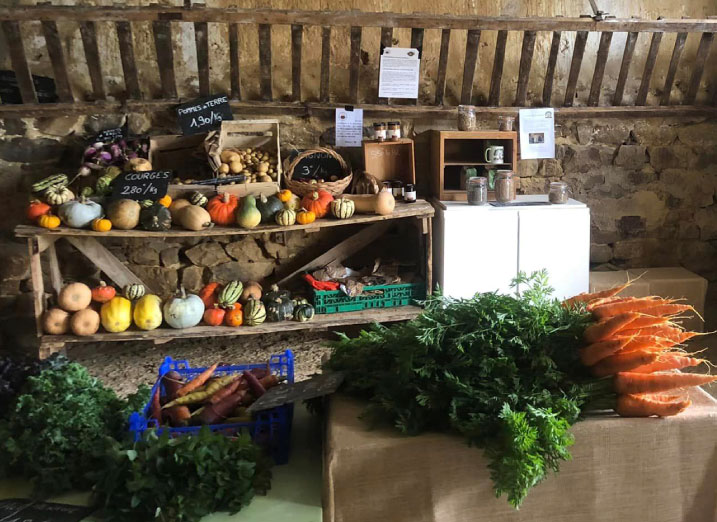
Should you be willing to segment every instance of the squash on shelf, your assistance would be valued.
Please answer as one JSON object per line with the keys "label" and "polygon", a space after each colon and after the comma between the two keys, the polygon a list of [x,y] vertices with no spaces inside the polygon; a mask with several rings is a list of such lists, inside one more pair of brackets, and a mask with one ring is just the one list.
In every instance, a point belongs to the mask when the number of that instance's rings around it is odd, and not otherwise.
{"label": "squash on shelf", "polygon": [[217,301],[220,306],[229,308],[234,305],[239,299],[243,291],[243,285],[241,281],[233,280],[226,284],[221,290],[218,295]]}
{"label": "squash on shelf", "polygon": [[226,313],[225,309],[219,307],[219,304],[214,304],[213,307],[208,308],[204,311],[203,318],[205,323],[211,326],[219,326],[223,323]]}
{"label": "squash on shelf", "polygon": [[124,166],[124,170],[127,172],[137,172],[150,171],[153,169],[151,162],[144,158],[132,158],[127,161]]}
{"label": "squash on shelf", "polygon": [[167,300],[164,304],[163,309],[164,319],[171,328],[180,329],[196,326],[202,319],[205,310],[203,301],[196,294],[187,294],[184,288],[181,288],[179,294]]}
{"label": "squash on shelf", "polygon": [[241,303],[235,303],[231,309],[227,310],[224,316],[224,322],[226,326],[237,327],[243,325],[243,311]]}
{"label": "squash on shelf", "polygon": [[330,205],[334,198],[329,192],[322,189],[318,189],[305,195],[301,202],[304,209],[314,212],[317,219],[325,217],[329,213]]}
{"label": "squash on shelf", "polygon": [[70,328],[71,315],[66,311],[60,308],[57,307],[51,308],[44,313],[42,321],[43,333],[53,335],[62,335],[67,333]]}
{"label": "squash on shelf", "polygon": [[189,200],[181,198],[177,198],[171,203],[169,207],[170,213],[173,221],[179,221],[179,214],[182,209],[188,205],[192,204]]}
{"label": "squash on shelf", "polygon": [[261,300],[262,296],[263,287],[258,282],[250,281],[245,284],[239,300],[242,304],[246,304],[247,300],[251,298]]}
{"label": "squash on shelf", "polygon": [[314,212],[305,209],[301,209],[296,216],[296,222],[303,225],[312,223],[316,220],[316,216]]}
{"label": "squash on shelf", "polygon": [[389,215],[393,213],[395,206],[395,199],[390,191],[384,189],[376,195],[344,195],[343,197],[354,201],[355,212],[359,213],[363,213],[383,215]]}
{"label": "squash on shelf", "polygon": [[50,229],[55,229],[59,227],[61,223],[61,221],[59,217],[55,215],[51,214],[46,214],[41,216],[38,220],[38,225],[43,228]]}
{"label": "squash on shelf", "polygon": [[301,199],[297,194],[292,194],[289,200],[283,203],[285,208],[289,210],[293,210],[295,212],[299,212],[302,208]]}
{"label": "squash on shelf", "polygon": [[278,225],[285,226],[290,226],[296,224],[296,214],[293,210],[283,209],[276,213],[275,220]]}
{"label": "squash on shelf", "polygon": [[90,305],[92,298],[92,292],[88,286],[79,282],[69,284],[62,288],[58,296],[58,305],[64,310],[71,312],[75,312],[86,308]]}
{"label": "squash on shelf", "polygon": [[293,319],[298,322],[306,322],[310,321],[314,318],[315,312],[314,307],[307,302],[295,305],[293,313]]}
{"label": "squash on shelf", "polygon": [[103,218],[97,218],[93,219],[90,225],[91,229],[98,232],[109,232],[112,228],[112,223],[109,219]]}
{"label": "squash on shelf", "polygon": [[100,218],[103,214],[103,209],[99,204],[82,197],[78,200],[73,200],[63,203],[58,210],[58,215],[64,224],[72,228],[84,228],[89,227],[93,220]]}
{"label": "squash on shelf", "polygon": [[205,309],[213,306],[217,301],[217,297],[219,290],[220,284],[217,282],[211,282],[202,287],[198,295],[205,305]]}
{"label": "squash on shelf", "polygon": [[189,197],[189,202],[194,205],[202,207],[206,207],[209,201],[206,195],[201,192],[197,191],[193,191]]}
{"label": "squash on shelf", "polygon": [[283,189],[277,193],[277,197],[282,203],[286,203],[290,201],[292,199],[293,193],[288,189]]}
{"label": "squash on shelf", "polygon": [[44,191],[43,195],[46,202],[51,205],[60,205],[74,199],[75,195],[67,186],[58,184],[51,186]]}
{"label": "squash on shelf", "polygon": [[266,312],[264,304],[260,300],[249,298],[244,307],[243,314],[244,324],[248,326],[255,326],[263,323],[266,319]]}
{"label": "squash on shelf", "polygon": [[104,303],[101,308],[100,313],[101,322],[104,329],[111,333],[117,333],[122,332],[128,329],[132,322],[132,305],[130,301],[123,297],[116,296],[109,301]]}
{"label": "squash on shelf", "polygon": [[239,226],[243,228],[250,229],[255,228],[261,222],[262,216],[256,205],[256,198],[252,195],[248,195],[242,199],[242,203],[236,214],[236,221]]}
{"label": "squash on shelf", "polygon": [[160,232],[170,230],[172,223],[172,219],[171,214],[167,207],[159,203],[153,203],[151,206],[141,209],[140,214],[140,223],[143,229],[149,231]]}
{"label": "squash on shelf", "polygon": [[199,206],[190,204],[183,207],[178,214],[178,220],[182,227],[188,230],[195,231],[201,231],[210,228],[214,225],[208,212],[203,208]]}
{"label": "squash on shelf", "polygon": [[355,203],[350,199],[341,197],[331,202],[331,212],[333,216],[339,219],[347,219],[353,216],[355,211]]}
{"label": "squash on shelf", "polygon": [[97,287],[92,288],[91,292],[92,300],[99,303],[104,303],[110,300],[115,297],[116,293],[116,289],[113,287],[106,284],[105,281],[100,281]]}
{"label": "squash on shelf", "polygon": [[169,194],[165,194],[164,196],[157,200],[157,203],[167,208],[171,207],[172,200],[171,196]]}
{"label": "squash on shelf", "polygon": [[264,194],[261,194],[258,201],[256,201],[256,206],[261,215],[261,223],[265,224],[274,222],[276,214],[284,209],[284,205],[277,196],[271,196],[267,198]]}
{"label": "squash on shelf", "polygon": [[47,214],[51,213],[51,207],[49,204],[42,202],[38,200],[34,200],[29,203],[26,211],[26,215],[29,220],[34,222],[40,217]]}
{"label": "squash on shelf", "polygon": [[214,223],[218,225],[227,226],[234,224],[236,210],[238,206],[238,198],[234,195],[227,193],[219,194],[210,199],[206,206],[206,209]]}
{"label": "squash on shelf", "polygon": [[137,283],[132,284],[124,285],[123,291],[124,297],[132,301],[137,300],[144,296],[146,292],[146,289],[144,285]]}
{"label": "squash on shelf", "polygon": [[48,176],[34,183],[31,187],[31,191],[34,193],[43,192],[49,188],[57,185],[62,186],[67,186],[68,182],[68,175],[60,173]]}
{"label": "squash on shelf", "polygon": [[133,311],[133,319],[136,326],[141,329],[148,331],[158,328],[161,324],[163,319],[162,314],[162,301],[157,295],[149,294],[143,296],[135,303]]}
{"label": "squash on shelf", "polygon": [[72,316],[70,323],[72,332],[78,336],[87,336],[95,334],[99,330],[100,322],[100,316],[93,308],[85,308],[85,309],[75,312]]}
{"label": "squash on shelf", "polygon": [[110,203],[107,207],[107,216],[112,223],[113,227],[123,230],[130,230],[135,228],[139,223],[141,208],[140,204],[136,201],[129,199],[118,199]]}

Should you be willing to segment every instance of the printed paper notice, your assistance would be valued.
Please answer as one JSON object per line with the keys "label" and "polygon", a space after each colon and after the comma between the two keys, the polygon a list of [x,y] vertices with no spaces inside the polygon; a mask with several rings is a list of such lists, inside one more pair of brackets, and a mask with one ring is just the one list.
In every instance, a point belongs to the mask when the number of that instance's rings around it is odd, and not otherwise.
{"label": "printed paper notice", "polygon": [[351,110],[341,109],[336,109],[335,120],[335,142],[336,147],[360,147],[362,144],[363,128],[363,109],[355,109]]}
{"label": "printed paper notice", "polygon": [[520,149],[521,159],[528,159],[551,158],[555,158],[555,142],[554,109],[550,108],[541,108],[537,109],[520,109],[519,114],[520,140]]}
{"label": "printed paper notice", "polygon": [[419,75],[420,67],[419,50],[411,48],[386,47],[381,55],[379,81],[379,98],[390,98],[417,99],[418,95]]}

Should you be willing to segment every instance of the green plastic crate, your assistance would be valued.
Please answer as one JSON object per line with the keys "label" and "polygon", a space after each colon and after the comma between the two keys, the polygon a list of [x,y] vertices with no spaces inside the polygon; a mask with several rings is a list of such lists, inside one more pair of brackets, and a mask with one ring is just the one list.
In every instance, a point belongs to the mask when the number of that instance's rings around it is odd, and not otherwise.
{"label": "green plastic crate", "polygon": [[323,314],[356,311],[373,308],[388,308],[409,305],[418,300],[424,300],[426,296],[425,282],[370,286],[363,287],[365,292],[379,290],[383,291],[383,295],[363,295],[355,297],[349,297],[339,290],[331,291],[324,291],[314,290],[314,296],[313,300],[316,313]]}

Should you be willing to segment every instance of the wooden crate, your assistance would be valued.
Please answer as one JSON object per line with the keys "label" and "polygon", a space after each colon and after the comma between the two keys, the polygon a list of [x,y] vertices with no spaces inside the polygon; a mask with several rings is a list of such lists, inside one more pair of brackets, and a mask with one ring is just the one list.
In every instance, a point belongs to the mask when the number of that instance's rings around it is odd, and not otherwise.
{"label": "wooden crate", "polygon": [[363,141],[364,170],[380,181],[397,180],[405,184],[410,183],[415,185],[415,174],[414,143],[412,139],[404,138],[395,141]]}
{"label": "wooden crate", "polygon": [[[489,169],[505,169],[517,172],[518,150],[518,136],[516,131],[433,131],[431,148],[432,178],[432,194],[440,200],[445,201],[466,201],[467,197],[463,180],[460,175],[461,167],[474,167],[478,170],[478,174],[486,177]],[[502,145],[504,149],[504,164],[499,164],[485,162],[484,151],[488,145]],[[489,199],[494,199],[494,192],[489,190]]]}

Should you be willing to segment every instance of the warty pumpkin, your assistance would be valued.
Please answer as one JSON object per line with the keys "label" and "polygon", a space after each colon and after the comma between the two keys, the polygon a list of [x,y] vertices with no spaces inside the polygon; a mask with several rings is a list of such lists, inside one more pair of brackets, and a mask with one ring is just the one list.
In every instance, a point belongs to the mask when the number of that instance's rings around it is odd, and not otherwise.
{"label": "warty pumpkin", "polygon": [[132,322],[132,306],[130,301],[126,298],[117,296],[102,305],[100,312],[101,322],[105,330],[112,333],[122,332],[128,329]]}
{"label": "warty pumpkin", "polygon": [[60,292],[58,296],[58,303],[61,308],[67,311],[72,312],[78,311],[88,307],[90,305],[92,298],[92,292],[88,286],[79,282],[66,285]]}
{"label": "warty pumpkin", "polygon": [[140,222],[144,230],[159,232],[170,230],[172,222],[171,214],[167,207],[159,203],[153,203],[150,207],[142,208],[140,215]]}
{"label": "warty pumpkin", "polygon": [[238,200],[236,196],[228,193],[223,193],[211,198],[207,204],[206,208],[213,222],[218,225],[227,226],[234,224],[235,214],[238,204]]}
{"label": "warty pumpkin", "polygon": [[143,330],[152,330],[158,328],[162,322],[162,301],[157,295],[149,294],[140,298],[134,305],[133,316],[134,322],[137,327]]}
{"label": "warty pumpkin", "polygon": [[302,208],[314,212],[317,218],[324,218],[328,213],[330,204],[334,198],[329,192],[322,189],[317,190],[309,193],[302,199]]}
{"label": "warty pumpkin", "polygon": [[91,308],[85,308],[85,309],[75,312],[72,317],[70,323],[72,332],[78,336],[86,336],[95,334],[99,330],[100,322],[100,316],[96,311]]}
{"label": "warty pumpkin", "polygon": [[144,285],[137,283],[125,285],[123,289],[123,293],[126,298],[130,300],[137,300],[144,296],[146,292],[146,289]]}

